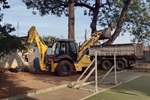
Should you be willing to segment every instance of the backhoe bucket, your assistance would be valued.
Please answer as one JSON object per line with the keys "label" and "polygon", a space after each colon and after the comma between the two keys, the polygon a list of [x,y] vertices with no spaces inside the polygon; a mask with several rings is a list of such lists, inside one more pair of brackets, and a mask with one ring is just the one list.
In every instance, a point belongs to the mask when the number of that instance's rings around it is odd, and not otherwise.
{"label": "backhoe bucket", "polygon": [[27,62],[31,62],[35,59],[36,53],[36,51],[34,51],[34,52],[26,55],[26,58]]}
{"label": "backhoe bucket", "polygon": [[101,35],[99,39],[99,40],[108,39],[112,38],[111,37],[111,28],[105,28],[105,29],[98,31],[103,33]]}

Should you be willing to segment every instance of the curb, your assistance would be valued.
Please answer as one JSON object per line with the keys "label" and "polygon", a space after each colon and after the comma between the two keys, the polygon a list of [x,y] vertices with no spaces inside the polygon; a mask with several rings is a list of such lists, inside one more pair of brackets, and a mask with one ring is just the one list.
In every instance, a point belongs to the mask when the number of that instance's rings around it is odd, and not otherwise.
{"label": "curb", "polygon": [[[28,97],[39,94],[52,91],[60,89],[67,87],[68,87],[68,84],[63,84],[65,85],[62,85],[51,87],[38,90],[33,91],[26,93],[21,94],[16,96],[6,98],[0,99],[3,100],[18,100],[25,97]],[[75,83],[73,82],[72,82],[70,83]]]}
{"label": "curb", "polygon": [[[25,93],[15,96],[1,99],[2,100],[18,100],[26,97],[30,97],[35,95],[44,93],[56,90],[60,89],[65,88],[75,83],[76,81],[72,82],[70,82],[70,83],[56,86],[52,87],[45,88],[43,89],[33,91]],[[125,71],[121,71],[118,73],[116,74],[120,74],[119,73],[127,71],[128,70],[123,70]],[[114,73],[110,73],[109,75],[113,74]],[[102,76],[97,77],[99,78]],[[93,79],[92,77],[91,79]]]}

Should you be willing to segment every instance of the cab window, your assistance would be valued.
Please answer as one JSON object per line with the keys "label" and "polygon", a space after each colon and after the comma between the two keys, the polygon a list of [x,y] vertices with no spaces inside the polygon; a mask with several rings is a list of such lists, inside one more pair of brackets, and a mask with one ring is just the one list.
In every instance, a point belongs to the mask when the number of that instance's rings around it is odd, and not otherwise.
{"label": "cab window", "polygon": [[75,42],[70,42],[70,47],[72,52],[73,51],[75,54],[77,50],[76,51],[76,47],[74,43]]}
{"label": "cab window", "polygon": [[60,43],[58,42],[56,43],[55,54],[60,54]]}

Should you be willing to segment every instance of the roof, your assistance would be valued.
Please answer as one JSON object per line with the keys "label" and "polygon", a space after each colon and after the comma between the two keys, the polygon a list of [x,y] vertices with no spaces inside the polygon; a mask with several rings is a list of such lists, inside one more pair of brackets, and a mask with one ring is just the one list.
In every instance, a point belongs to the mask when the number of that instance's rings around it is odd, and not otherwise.
{"label": "roof", "polygon": [[59,41],[65,42],[76,41],[72,39],[57,39],[54,41],[58,41],[61,42]]}
{"label": "roof", "polygon": [[27,36],[18,37],[21,38],[19,39],[26,41],[28,37]]}

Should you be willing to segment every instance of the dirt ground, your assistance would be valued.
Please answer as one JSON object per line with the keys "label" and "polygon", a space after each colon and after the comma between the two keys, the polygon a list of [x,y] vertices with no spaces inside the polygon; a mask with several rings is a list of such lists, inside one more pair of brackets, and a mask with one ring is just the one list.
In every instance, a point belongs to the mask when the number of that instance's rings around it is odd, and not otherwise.
{"label": "dirt ground", "polygon": [[54,75],[53,75],[48,72],[39,72],[31,73],[23,72],[13,73],[9,71],[4,72],[6,73],[0,73],[0,99],[3,98],[9,97],[17,95],[24,93],[27,93],[28,92],[37,90],[49,87],[52,87],[58,85],[64,84],[75,81],[76,80],[77,80],[80,75],[81,74],[76,73],[75,75],[72,75],[68,77],[61,77]]}
{"label": "dirt ground", "polygon": [[[13,73],[9,71],[4,72],[6,73],[0,73],[0,99],[8,97],[15,96],[20,94],[29,92],[45,88],[69,83],[77,80],[81,74],[75,73],[72,75],[68,77],[60,77],[53,74],[51,74],[48,72],[33,72],[35,73],[23,72]],[[141,70],[135,69],[133,70],[138,71],[146,71],[143,69],[139,69]],[[101,74],[103,74],[106,72],[101,72]]]}

